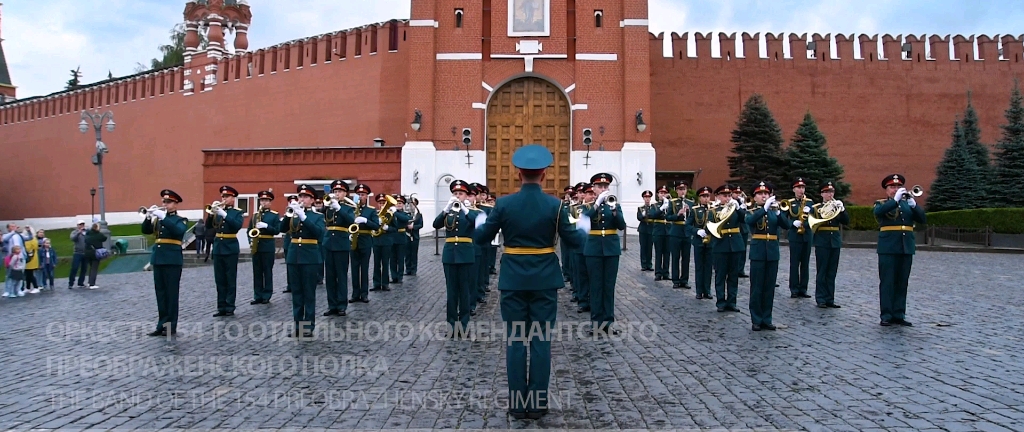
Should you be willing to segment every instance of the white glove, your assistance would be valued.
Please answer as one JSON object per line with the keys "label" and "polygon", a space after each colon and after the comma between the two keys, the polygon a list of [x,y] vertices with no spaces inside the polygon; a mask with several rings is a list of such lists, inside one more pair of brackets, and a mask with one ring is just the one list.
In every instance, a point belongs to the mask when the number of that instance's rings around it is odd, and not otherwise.
{"label": "white glove", "polygon": [[166,216],[166,211],[157,209],[152,211],[151,214],[158,219],[163,220]]}
{"label": "white glove", "polygon": [[909,197],[908,202],[911,208],[913,208],[917,206],[916,200],[914,198],[910,198]]}
{"label": "white glove", "polygon": [[802,221],[796,220],[798,221],[794,221],[793,224],[794,227],[798,228],[802,226]]}
{"label": "white glove", "polygon": [[670,204],[671,203],[667,200],[666,199],[662,205],[661,204],[660,210],[663,212],[667,211]]}
{"label": "white glove", "polygon": [[355,218],[354,223],[358,224],[362,224],[367,223],[367,219],[364,217],[360,216]]}
{"label": "white glove", "polygon": [[811,207],[807,206],[806,205],[803,209],[804,213],[810,213],[812,211]]}
{"label": "white glove", "polygon": [[766,200],[764,204],[764,206],[766,209],[771,207],[773,205],[772,204],[776,203],[776,197],[774,196],[769,196]]}
{"label": "white glove", "polygon": [[779,210],[775,210],[774,213],[777,217],[778,216],[781,214],[781,211]]}
{"label": "white glove", "polygon": [[576,229],[582,231],[589,232],[591,228],[591,220],[589,216],[585,215],[581,215],[578,220],[576,224]]}
{"label": "white glove", "polygon": [[351,200],[352,199],[354,203],[358,205],[361,199],[359,195],[358,194],[353,196],[352,196]]}
{"label": "white glove", "polygon": [[903,195],[907,193],[906,189],[904,188],[900,188],[896,193],[894,198],[896,201],[900,201],[902,199]]}
{"label": "white glove", "polygon": [[397,211],[395,207],[392,207],[388,209],[388,213],[392,215]]}
{"label": "white glove", "polygon": [[339,201],[335,200],[333,201],[331,201],[331,203],[330,207],[334,210],[336,211],[341,209],[341,205],[340,205]]}
{"label": "white glove", "polygon": [[475,227],[480,227],[485,224],[487,219],[487,215],[485,213],[481,212],[477,217],[475,221]]}
{"label": "white glove", "polygon": [[697,232],[698,236],[699,236],[702,238],[706,237],[707,236],[707,232],[703,229],[699,229]]}
{"label": "white glove", "polygon": [[468,215],[469,211],[469,204],[467,199],[463,204],[464,204],[461,208],[461,212],[467,215]]}
{"label": "white glove", "polygon": [[391,227],[388,225],[382,225],[381,228],[384,231],[389,231]]}
{"label": "white glove", "polygon": [[605,191],[600,194],[599,195],[596,200],[595,205],[600,206],[611,193],[610,191]]}
{"label": "white glove", "polygon": [[257,222],[255,226],[258,229],[264,229],[268,228],[268,224],[264,222],[260,221],[261,222]]}
{"label": "white glove", "polygon": [[295,212],[298,217],[300,221],[304,221],[306,219],[306,215],[305,210],[302,206],[298,206],[295,210]]}
{"label": "white glove", "polygon": [[747,209],[747,206],[746,202],[742,202],[735,199],[732,200],[737,203],[739,208],[744,210]]}
{"label": "white glove", "polygon": [[222,208],[218,208],[216,211],[216,214],[221,217],[223,218],[227,216],[227,212]]}

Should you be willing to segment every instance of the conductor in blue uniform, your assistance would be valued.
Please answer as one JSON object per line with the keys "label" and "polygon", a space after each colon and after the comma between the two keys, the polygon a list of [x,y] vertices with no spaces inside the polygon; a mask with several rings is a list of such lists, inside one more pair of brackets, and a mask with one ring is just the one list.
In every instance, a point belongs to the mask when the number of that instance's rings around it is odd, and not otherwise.
{"label": "conductor in blue uniform", "polygon": [[[547,413],[550,396],[548,392],[551,368],[551,336],[548,331],[554,324],[557,313],[557,289],[565,287],[554,245],[556,236],[578,247],[582,242],[582,237],[569,222],[561,200],[545,193],[542,188],[547,168],[554,162],[551,152],[542,145],[530,144],[517,149],[512,159],[513,165],[518,168],[522,185],[519,192],[498,199],[494,208],[484,223],[477,221],[478,227],[474,234],[474,242],[479,245],[488,245],[501,229],[504,235],[504,249],[499,276],[500,307],[508,339],[506,361],[509,390],[509,413],[516,419],[532,418],[537,419]],[[528,362],[524,338],[530,337]]]}

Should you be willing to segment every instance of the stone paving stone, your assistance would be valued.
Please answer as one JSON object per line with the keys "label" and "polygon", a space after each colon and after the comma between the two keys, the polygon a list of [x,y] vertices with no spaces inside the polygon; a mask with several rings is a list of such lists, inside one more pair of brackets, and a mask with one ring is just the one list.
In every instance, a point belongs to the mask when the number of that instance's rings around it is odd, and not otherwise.
{"label": "stone paving stone", "polygon": [[[251,306],[251,264],[239,265],[236,316],[215,319],[215,291],[210,267],[183,270],[178,339],[146,337],[157,317],[150,273],[102,275],[99,290],[61,290],[0,301],[0,356],[13,373],[0,375],[0,386],[9,397],[0,399],[0,429],[128,429],[381,428],[561,428],[769,428],[820,430],[921,429],[972,430],[1021,430],[1024,426],[1024,384],[1011,378],[1022,375],[1020,332],[1024,293],[1018,288],[1024,275],[1018,256],[921,252],[915,257],[908,302],[909,328],[878,326],[877,257],[871,249],[844,249],[837,285],[838,310],[815,308],[813,300],[788,297],[788,251],[783,248],[774,313],[779,332],[750,332],[747,308],[748,280],[740,279],[739,313],[716,313],[713,301],[693,299],[693,290],[675,289],[639,269],[635,236],[622,257],[616,295],[616,317],[624,338],[583,339],[574,324],[589,321],[589,314],[577,314],[566,289],[560,292],[558,321],[567,325],[552,344],[553,411],[540,421],[514,420],[506,414],[505,343],[500,340],[445,340],[423,335],[445,317],[443,272],[430,240],[422,243],[420,273],[385,292],[371,292],[370,303],[349,305],[347,317],[322,318],[327,303],[324,288],[317,289],[319,341],[298,342],[288,337],[291,320],[290,295],[279,293],[286,279],[282,260],[275,264],[275,294],[270,305]],[[497,293],[492,290],[473,322],[500,322]],[[408,322],[404,336],[381,331]],[[346,327],[367,330],[362,338],[343,331]]]}

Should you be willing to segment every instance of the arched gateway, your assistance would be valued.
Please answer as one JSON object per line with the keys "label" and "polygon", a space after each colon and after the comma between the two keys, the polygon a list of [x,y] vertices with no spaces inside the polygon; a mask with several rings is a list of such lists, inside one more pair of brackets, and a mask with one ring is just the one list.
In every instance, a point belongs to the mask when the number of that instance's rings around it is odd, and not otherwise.
{"label": "arched gateway", "polygon": [[487,106],[487,132],[486,141],[487,163],[486,171],[487,183],[491,191],[501,196],[516,192],[520,185],[517,173],[511,161],[512,154],[521,146],[534,143],[546,146],[554,156],[553,166],[549,169],[544,186],[545,192],[560,196],[562,187],[570,182],[570,166],[571,112],[569,103],[562,90],[548,81],[534,77],[513,79],[495,91]]}

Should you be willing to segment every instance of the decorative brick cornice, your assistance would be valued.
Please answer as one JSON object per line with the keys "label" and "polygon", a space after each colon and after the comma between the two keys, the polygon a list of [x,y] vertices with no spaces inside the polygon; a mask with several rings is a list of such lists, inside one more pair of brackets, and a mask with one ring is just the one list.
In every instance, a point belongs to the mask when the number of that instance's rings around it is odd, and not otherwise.
{"label": "decorative brick cornice", "polygon": [[401,163],[402,148],[398,147],[296,147],[292,148],[223,149],[208,149],[204,150],[203,166],[252,166],[275,165],[311,165],[336,164],[391,163]]}

